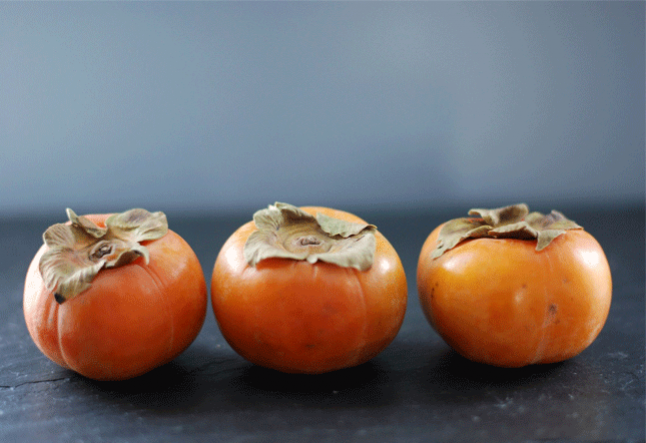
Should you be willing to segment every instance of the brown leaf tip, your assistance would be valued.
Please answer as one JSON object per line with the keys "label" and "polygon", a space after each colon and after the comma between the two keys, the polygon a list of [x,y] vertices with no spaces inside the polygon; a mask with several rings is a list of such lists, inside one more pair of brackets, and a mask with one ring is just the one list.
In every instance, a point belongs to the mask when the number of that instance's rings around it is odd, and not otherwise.
{"label": "brown leaf tip", "polygon": [[376,249],[375,226],[369,224],[348,222],[319,213],[314,216],[292,205],[277,202],[265,209],[257,211],[253,217],[257,230],[250,235],[244,246],[244,258],[250,266],[255,266],[261,261],[268,258],[280,258],[306,261],[310,263],[321,261],[344,267],[351,267],[363,271],[371,267]]}
{"label": "brown leaf tip", "polygon": [[125,265],[140,257],[144,257],[146,264],[149,260],[148,249],[139,243],[145,240],[154,240],[162,237],[169,231],[166,217],[162,212],[151,213],[142,209],[135,209],[109,216],[106,220],[105,227],[100,227],[84,216],[79,216],[68,207],[67,214],[71,224],[60,223],[50,226],[43,235],[43,239],[48,248],[39,261],[39,268],[47,289],[54,293],[54,298],[59,304],[76,296],[90,287],[91,282],[101,269]]}
{"label": "brown leaf tip", "polygon": [[431,255],[434,259],[439,257],[449,250],[469,239],[484,237],[489,238],[508,238],[537,241],[536,251],[540,251],[548,246],[554,239],[572,229],[583,229],[578,224],[568,219],[561,213],[554,210],[546,216],[538,212],[530,213],[527,204],[521,203],[514,205],[493,209],[470,209],[469,215],[478,216],[474,218],[460,218],[448,221],[442,228],[438,237],[437,245]]}

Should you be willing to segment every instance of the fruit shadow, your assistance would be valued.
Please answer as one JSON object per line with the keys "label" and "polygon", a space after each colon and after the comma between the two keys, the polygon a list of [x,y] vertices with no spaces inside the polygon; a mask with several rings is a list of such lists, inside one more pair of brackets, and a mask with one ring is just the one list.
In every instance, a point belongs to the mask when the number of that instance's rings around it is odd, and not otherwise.
{"label": "fruit shadow", "polygon": [[326,408],[378,406],[391,403],[394,396],[394,390],[388,373],[377,358],[371,361],[358,366],[321,374],[288,374],[250,364],[242,370],[238,377],[231,380],[236,384],[226,400],[243,405],[251,399],[260,407],[278,407],[297,404],[299,407]]}
{"label": "fruit shadow", "polygon": [[191,411],[208,401],[210,393],[218,390],[224,379],[239,370],[244,364],[242,360],[236,356],[214,350],[202,345],[194,344],[184,353],[172,361],[145,374],[128,380],[118,381],[95,381],[74,373],[71,380],[77,395],[87,398],[99,398],[101,402],[109,404],[123,410],[144,410],[168,413]]}
{"label": "fruit shadow", "polygon": [[214,349],[204,345],[194,345],[177,359],[144,375],[126,381],[96,381],[74,374],[71,380],[77,396],[85,399],[96,398],[123,411],[134,410],[145,410],[156,415],[198,413],[209,413],[228,410],[232,408],[260,411],[289,408],[296,404],[303,408],[350,407],[362,407],[393,402],[393,388],[386,370],[378,361],[369,362],[359,366],[323,374],[311,375],[287,374],[253,365],[227,348]]}
{"label": "fruit shadow", "polygon": [[425,364],[415,372],[409,387],[412,395],[416,396],[421,404],[434,404],[475,406],[479,404],[489,404],[493,401],[504,403],[505,399],[518,399],[524,401],[537,401],[548,395],[567,397],[571,389],[561,389],[561,387],[575,387],[589,384],[591,371],[585,362],[571,360],[552,364],[530,365],[519,368],[501,368],[474,362],[463,357],[446,345],[430,355]]}

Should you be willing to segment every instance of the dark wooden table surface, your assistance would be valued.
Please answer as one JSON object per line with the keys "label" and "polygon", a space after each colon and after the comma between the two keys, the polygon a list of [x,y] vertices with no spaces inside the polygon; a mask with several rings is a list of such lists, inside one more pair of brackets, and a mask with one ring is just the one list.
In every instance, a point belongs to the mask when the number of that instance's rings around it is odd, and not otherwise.
{"label": "dark wooden table surface", "polygon": [[[64,216],[19,220],[0,219],[0,276],[2,303],[0,314],[0,442],[176,442],[189,441],[230,442],[291,441],[446,442],[467,441],[606,441],[643,442],[645,433],[644,361],[645,357],[645,251],[643,207],[561,208],[564,213],[586,227],[604,247],[612,270],[614,289],[609,319],[597,340],[583,354],[563,363],[512,370],[477,365],[458,356],[433,332],[420,311],[415,284],[415,270],[420,247],[431,229],[445,219],[461,216],[464,211],[410,212],[396,216],[378,211],[357,214],[377,225],[400,253],[409,281],[409,306],[403,327],[394,342],[374,360],[358,367],[317,376],[286,375],[251,365],[232,351],[220,334],[210,307],[203,330],[190,348],[173,362],[135,379],[123,382],[94,382],[59,367],[40,354],[28,335],[22,312],[24,278],[29,263],[41,243],[41,234],[50,224],[61,221]],[[171,228],[183,236],[196,251],[208,282],[217,253],[225,240],[247,217],[182,217],[168,214]],[[532,208],[545,212],[552,208]]]}

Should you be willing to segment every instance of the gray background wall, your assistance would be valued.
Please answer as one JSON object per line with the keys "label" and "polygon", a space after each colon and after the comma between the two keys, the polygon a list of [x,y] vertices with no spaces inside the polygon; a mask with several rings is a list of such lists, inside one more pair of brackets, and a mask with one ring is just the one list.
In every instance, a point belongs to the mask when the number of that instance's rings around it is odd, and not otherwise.
{"label": "gray background wall", "polygon": [[399,2],[121,3],[0,3],[0,216],[52,213],[63,215],[67,205],[79,212],[113,211],[139,206],[152,210],[210,212],[251,211],[274,201],[335,206],[343,209],[385,207],[481,206],[526,201],[545,202],[547,207],[585,202],[644,204],[645,49],[644,2]]}

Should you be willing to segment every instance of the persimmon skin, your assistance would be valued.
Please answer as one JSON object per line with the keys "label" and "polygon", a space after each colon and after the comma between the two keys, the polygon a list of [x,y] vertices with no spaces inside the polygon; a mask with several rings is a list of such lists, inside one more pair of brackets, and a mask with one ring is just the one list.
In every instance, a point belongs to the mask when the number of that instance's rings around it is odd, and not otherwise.
{"label": "persimmon skin", "polygon": [[[94,279],[90,288],[62,304],[56,302],[53,294],[46,289],[38,266],[40,258],[47,249],[47,245],[42,245],[31,263],[26,278],[23,307],[26,322],[30,335],[39,349],[51,360],[63,367],[95,380],[124,380],[141,375],[172,360],[185,350],[197,336],[205,320],[208,297],[205,279],[199,261],[190,246],[176,233],[170,230],[160,239],[141,243],[149,249],[150,260],[147,266],[142,257],[122,267],[101,270]],[[85,216],[103,228],[109,213]]]}
{"label": "persimmon skin", "polygon": [[431,259],[442,225],[432,232],[424,243],[418,262],[417,281],[420,304],[430,324],[455,351],[473,361],[501,367],[520,367],[532,364],[542,364],[559,362],[578,355],[592,343],[604,326],[610,308],[612,289],[610,269],[604,252],[593,236],[583,230],[570,230],[555,239],[543,251],[536,251],[536,241],[483,238],[467,240],[436,259]]}
{"label": "persimmon skin", "polygon": [[[319,261],[315,263],[279,258],[264,259],[254,267],[247,264],[243,254],[244,245],[250,234],[256,230],[254,222],[248,222],[233,233],[222,248],[215,263],[211,283],[212,306],[222,334],[234,350],[247,360],[258,365],[288,373],[317,374],[354,366],[367,362],[381,352],[394,339],[402,324],[407,304],[407,284],[402,264],[395,250],[381,233],[376,232],[376,250],[373,266],[364,272]],[[320,207],[301,207],[314,216],[317,212],[346,221],[365,223],[362,219],[346,212]]]}

